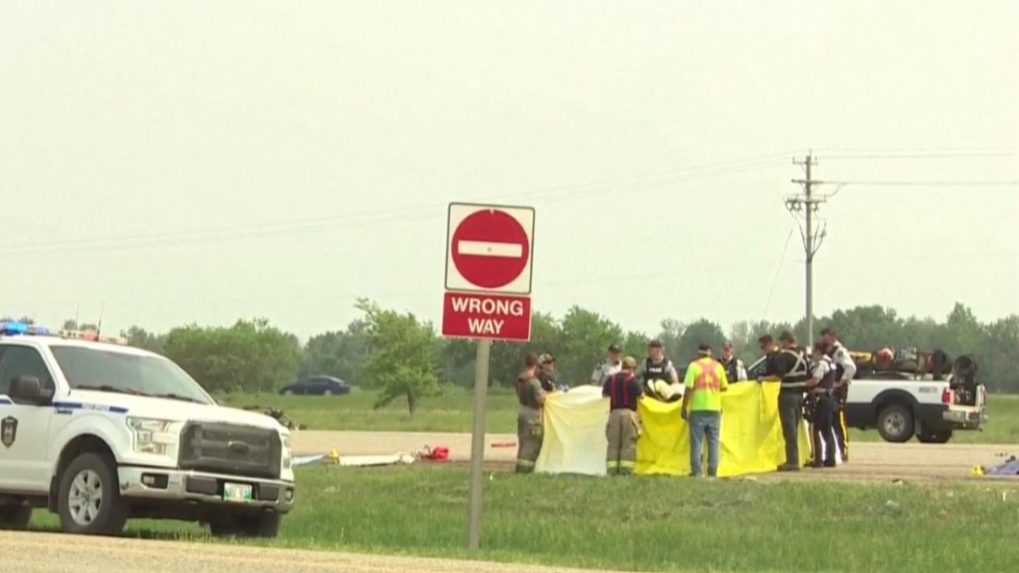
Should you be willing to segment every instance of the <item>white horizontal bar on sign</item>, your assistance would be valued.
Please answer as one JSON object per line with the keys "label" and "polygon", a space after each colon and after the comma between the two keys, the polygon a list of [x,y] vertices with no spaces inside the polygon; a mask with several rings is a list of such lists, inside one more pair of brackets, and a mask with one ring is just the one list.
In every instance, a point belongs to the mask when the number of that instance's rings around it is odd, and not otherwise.
{"label": "white horizontal bar on sign", "polygon": [[514,258],[519,258],[523,256],[523,249],[522,245],[515,243],[473,241],[459,240],[457,248],[459,254]]}

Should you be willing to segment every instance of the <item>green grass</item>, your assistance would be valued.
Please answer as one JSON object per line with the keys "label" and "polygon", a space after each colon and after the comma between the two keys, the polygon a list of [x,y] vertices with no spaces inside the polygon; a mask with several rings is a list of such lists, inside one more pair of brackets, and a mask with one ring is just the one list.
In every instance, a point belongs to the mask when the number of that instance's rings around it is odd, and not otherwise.
{"label": "green grass", "polygon": [[[521,476],[495,472],[487,482],[482,553],[473,557],[464,551],[467,489],[467,470],[461,466],[415,466],[395,468],[357,469],[321,467],[299,470],[299,505],[285,521],[281,538],[264,544],[285,547],[528,562],[582,567],[669,571],[938,571],[1011,571],[1019,560],[1019,546],[1013,537],[1019,514],[1019,488],[970,482],[940,485],[843,483],[795,480],[786,482],[737,480],[712,482],[661,478],[601,479],[561,476]],[[129,535],[210,541],[200,528],[169,522],[133,522]],[[37,512],[37,525],[54,528],[54,519]]]}
{"label": "green grass", "polygon": [[[473,396],[471,391],[457,387],[447,387],[442,396],[422,399],[414,416],[410,417],[405,400],[398,400],[376,411],[373,407],[378,393],[371,391],[360,391],[344,396],[321,397],[317,396],[283,396],[276,394],[229,394],[218,397],[220,401],[234,407],[243,407],[251,405],[280,408],[293,420],[314,430],[411,431],[434,432],[471,432],[473,417]],[[488,395],[487,426],[489,433],[514,433],[516,429],[517,403],[515,394],[505,389],[492,389]]]}
{"label": "green grass", "polygon": [[[348,396],[330,397],[281,396],[273,394],[233,394],[222,397],[226,404],[238,407],[257,405],[280,408],[295,421],[315,430],[413,431],[454,432],[470,432],[472,421],[472,396],[471,391],[450,386],[441,397],[423,399],[414,418],[408,414],[405,402],[397,401],[382,409],[374,410],[373,406],[377,393],[370,391],[357,392]],[[990,421],[981,432],[965,431],[956,432],[951,443],[1019,444],[1019,395],[992,395],[989,399]],[[505,389],[494,389],[488,394],[487,427],[489,433],[515,433],[517,402],[513,393]],[[858,441],[881,441],[876,430],[859,431],[853,429],[852,438]]]}

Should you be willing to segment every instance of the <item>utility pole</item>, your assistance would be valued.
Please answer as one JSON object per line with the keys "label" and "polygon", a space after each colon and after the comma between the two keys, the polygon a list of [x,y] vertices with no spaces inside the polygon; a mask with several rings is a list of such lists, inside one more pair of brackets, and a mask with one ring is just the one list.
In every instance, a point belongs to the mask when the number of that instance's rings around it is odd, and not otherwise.
{"label": "utility pole", "polygon": [[793,183],[803,185],[803,194],[790,197],[786,201],[786,207],[795,218],[801,211],[804,215],[804,224],[800,228],[805,254],[805,315],[807,326],[807,344],[812,345],[814,340],[813,325],[813,260],[821,245],[826,234],[826,228],[823,224],[819,232],[814,227],[814,216],[819,209],[821,203],[826,201],[827,197],[813,195],[813,186],[823,183],[812,178],[812,167],[818,163],[811,152],[801,161],[794,159],[792,163],[805,167],[805,179],[792,179]]}

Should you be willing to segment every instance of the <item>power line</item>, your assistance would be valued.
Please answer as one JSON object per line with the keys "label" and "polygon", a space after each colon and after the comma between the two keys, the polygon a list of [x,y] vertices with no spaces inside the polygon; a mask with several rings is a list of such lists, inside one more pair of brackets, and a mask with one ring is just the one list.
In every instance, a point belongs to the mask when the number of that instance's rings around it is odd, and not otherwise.
{"label": "power line", "polygon": [[[444,215],[438,208],[446,203],[423,203],[390,209],[373,210],[281,221],[274,221],[250,225],[155,233],[67,239],[45,242],[8,243],[0,248],[0,253],[11,254],[92,250],[97,249],[115,251],[198,244],[233,240],[356,228],[382,223],[413,222],[439,218]],[[772,167],[777,154],[753,158],[696,165],[620,180],[607,180],[571,185],[560,185],[523,193],[490,195],[479,199],[520,198],[556,195],[550,202],[569,200],[580,194],[586,197],[617,192],[620,186],[640,184],[646,189],[686,180],[755,171]]]}
{"label": "power line", "polygon": [[998,158],[1010,158],[1017,157],[1017,153],[1013,152],[929,152],[907,153],[872,153],[838,154],[825,154],[825,159],[842,160],[870,160],[874,159],[889,160],[901,159],[906,160],[929,159],[975,159]]}
{"label": "power line", "polygon": [[1001,180],[997,181],[991,180],[934,180],[930,181],[886,180],[827,180],[822,183],[841,185],[870,186],[880,186],[935,187],[1006,187],[1019,186],[1019,180]]}

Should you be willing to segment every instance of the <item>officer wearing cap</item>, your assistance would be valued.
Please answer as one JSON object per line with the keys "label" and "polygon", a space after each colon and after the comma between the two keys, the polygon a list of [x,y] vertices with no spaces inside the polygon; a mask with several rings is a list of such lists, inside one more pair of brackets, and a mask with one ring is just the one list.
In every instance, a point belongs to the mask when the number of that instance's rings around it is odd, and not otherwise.
{"label": "officer wearing cap", "polygon": [[781,348],[775,359],[775,369],[781,380],[781,387],[779,397],[779,412],[785,444],[786,463],[779,467],[779,471],[800,471],[798,439],[803,417],[804,394],[810,376],[806,356],[803,350],[797,346],[796,338],[790,331],[784,331],[780,337]]}
{"label": "officer wearing cap", "polygon": [[620,371],[608,377],[603,385],[602,394],[610,399],[610,412],[606,430],[608,442],[607,455],[608,475],[628,475],[633,473],[636,456],[636,443],[641,431],[639,418],[637,414],[637,405],[642,393],[641,383],[636,375],[637,362],[633,357],[627,356],[622,361]]}
{"label": "officer wearing cap", "polygon": [[622,349],[618,344],[612,343],[608,348],[606,361],[594,369],[591,378],[591,384],[603,386],[607,379],[622,371],[622,366],[621,359]]}

